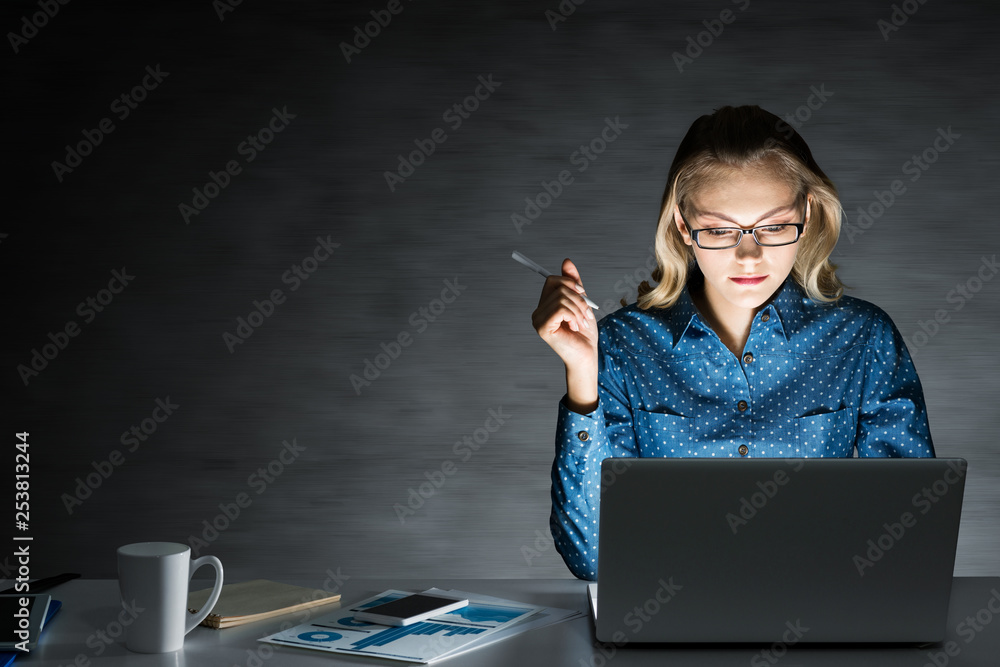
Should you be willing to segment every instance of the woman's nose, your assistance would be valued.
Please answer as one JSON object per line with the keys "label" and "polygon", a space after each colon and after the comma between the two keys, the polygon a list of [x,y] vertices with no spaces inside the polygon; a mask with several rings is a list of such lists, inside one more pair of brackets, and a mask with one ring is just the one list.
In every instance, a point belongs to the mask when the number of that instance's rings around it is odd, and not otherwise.
{"label": "woman's nose", "polygon": [[756,241],[753,234],[743,234],[739,243],[735,249],[737,253],[737,258],[759,258],[762,254],[762,247]]}

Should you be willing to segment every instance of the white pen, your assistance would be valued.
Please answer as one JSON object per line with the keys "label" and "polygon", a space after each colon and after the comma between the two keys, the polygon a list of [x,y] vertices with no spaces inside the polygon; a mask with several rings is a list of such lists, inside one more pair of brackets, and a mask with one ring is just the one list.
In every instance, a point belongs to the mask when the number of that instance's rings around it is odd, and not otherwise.
{"label": "white pen", "polygon": [[[519,252],[515,250],[512,254],[512,258],[528,268],[533,270],[544,277],[555,275]],[[582,295],[588,305],[594,309],[599,309],[599,306],[585,295]]]}

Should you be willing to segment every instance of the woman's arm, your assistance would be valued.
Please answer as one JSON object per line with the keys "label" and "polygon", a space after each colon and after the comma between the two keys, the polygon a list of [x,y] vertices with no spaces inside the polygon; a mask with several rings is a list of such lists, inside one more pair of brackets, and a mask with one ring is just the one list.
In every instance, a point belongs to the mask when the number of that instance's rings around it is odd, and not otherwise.
{"label": "woman's arm", "polygon": [[929,428],[927,412],[921,384],[903,339],[889,316],[882,310],[876,307],[869,333],[856,444],[859,457],[935,457],[935,452]]}
{"label": "woman's arm", "polygon": [[573,411],[567,404],[567,395],[560,400],[556,439],[556,454],[552,470],[552,508],[550,526],[556,548],[573,574],[580,579],[596,580],[598,563],[598,540],[601,463],[607,457],[633,457],[637,455],[632,412],[625,381],[614,344],[615,330],[612,318],[604,318],[599,324],[597,403],[591,412],[583,414]]}

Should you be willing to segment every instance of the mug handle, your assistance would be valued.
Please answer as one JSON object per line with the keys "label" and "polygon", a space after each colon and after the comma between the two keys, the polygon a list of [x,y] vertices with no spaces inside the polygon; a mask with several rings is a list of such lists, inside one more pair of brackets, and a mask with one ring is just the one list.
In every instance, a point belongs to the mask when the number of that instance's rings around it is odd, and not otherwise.
{"label": "mug handle", "polygon": [[213,609],[220,595],[223,584],[223,568],[220,560],[214,556],[204,556],[191,561],[189,578],[189,582],[193,577],[195,571],[203,565],[211,565],[216,569],[217,575],[215,584],[212,592],[208,599],[202,608],[197,614],[191,615],[186,619],[185,634],[186,635],[204,620]]}

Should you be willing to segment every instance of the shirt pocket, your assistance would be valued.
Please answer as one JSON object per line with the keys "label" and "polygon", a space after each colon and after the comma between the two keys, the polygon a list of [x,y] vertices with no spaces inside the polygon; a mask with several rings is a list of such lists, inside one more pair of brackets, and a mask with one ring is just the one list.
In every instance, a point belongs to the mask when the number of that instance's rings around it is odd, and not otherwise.
{"label": "shirt pocket", "polygon": [[637,451],[639,457],[681,457],[689,455],[690,444],[694,431],[694,418],[670,413],[654,412],[636,409],[634,413]]}
{"label": "shirt pocket", "polygon": [[856,418],[853,408],[846,407],[836,411],[801,417],[795,420],[798,424],[798,447],[800,456],[809,457],[835,457],[844,458],[851,457],[856,437]]}

